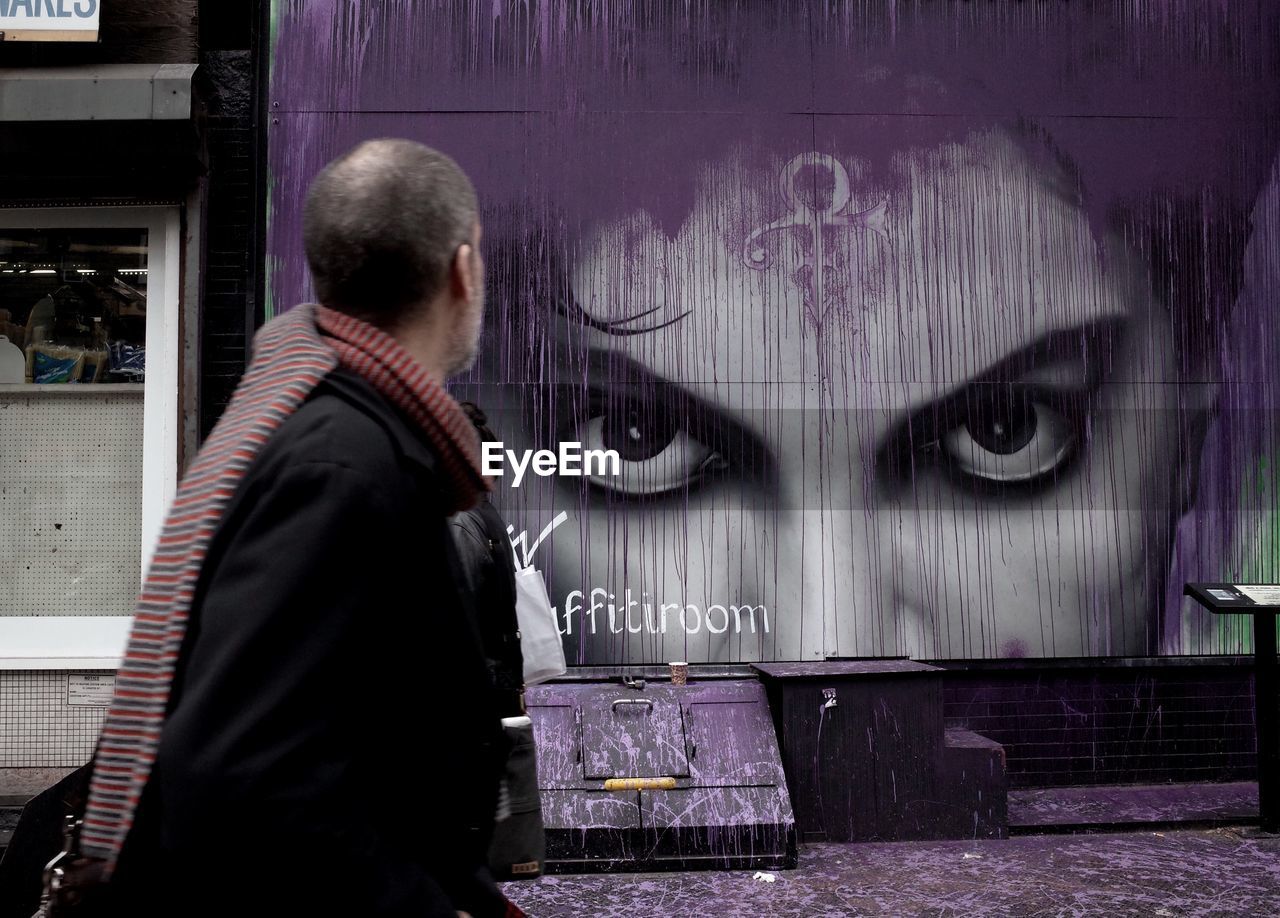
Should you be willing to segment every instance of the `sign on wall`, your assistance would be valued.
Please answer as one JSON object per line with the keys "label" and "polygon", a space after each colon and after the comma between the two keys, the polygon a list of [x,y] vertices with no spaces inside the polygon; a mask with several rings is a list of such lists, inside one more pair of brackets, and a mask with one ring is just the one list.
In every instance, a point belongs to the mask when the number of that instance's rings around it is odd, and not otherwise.
{"label": "sign on wall", "polygon": [[114,689],[115,677],[113,673],[98,673],[94,674],[70,674],[68,677],[67,706],[104,707],[109,706]]}
{"label": "sign on wall", "polygon": [[97,0],[0,0],[0,39],[7,41],[98,41],[100,4]]}

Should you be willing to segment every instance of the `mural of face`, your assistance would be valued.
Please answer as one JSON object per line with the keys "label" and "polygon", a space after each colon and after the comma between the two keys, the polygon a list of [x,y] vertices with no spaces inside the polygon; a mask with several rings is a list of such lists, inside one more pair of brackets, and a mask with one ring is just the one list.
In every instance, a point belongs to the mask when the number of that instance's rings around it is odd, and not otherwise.
{"label": "mural of face", "polygon": [[575,307],[558,320],[557,340],[584,360],[564,356],[539,393],[524,437],[618,450],[621,474],[593,476],[584,488],[570,477],[502,497],[509,519],[534,534],[559,510],[569,516],[539,550],[567,638],[585,662],[725,661],[900,654],[921,658],[1142,653],[1149,649],[1180,501],[1179,468],[1188,446],[1180,433],[1175,328],[1120,239],[1092,229],[1059,170],[1034,162],[1008,134],[990,132],[896,158],[891,175],[867,175],[855,152],[801,153],[756,166],[733,156],[704,171],[690,215],[673,235],[640,210],[598,225],[579,246],[568,276]]}
{"label": "mural of face", "polygon": [[268,313],[311,298],[299,232],[306,185],[331,156],[367,138],[407,136],[450,153],[472,177],[482,199],[491,298],[477,362],[454,389],[483,407],[505,446],[518,452],[574,442],[618,450],[620,475],[499,480],[494,503],[509,521],[518,556],[544,571],[572,660],[604,664],[908,654],[926,659],[1248,651],[1248,627],[1178,605],[1184,581],[1280,577],[1274,319],[1280,178],[1272,177],[1265,220],[1257,209],[1277,147],[1276,3],[1146,4],[928,4],[875,0],[801,6],[752,2],[621,4],[604,12],[461,0],[402,11],[380,3],[279,3],[271,83]]}

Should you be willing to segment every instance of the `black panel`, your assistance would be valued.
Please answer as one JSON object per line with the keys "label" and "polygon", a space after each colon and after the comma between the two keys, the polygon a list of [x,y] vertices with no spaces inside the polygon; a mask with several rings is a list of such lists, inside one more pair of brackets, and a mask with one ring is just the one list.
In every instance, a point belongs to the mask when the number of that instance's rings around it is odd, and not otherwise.
{"label": "black panel", "polygon": [[949,671],[944,680],[944,710],[948,725],[965,727],[1001,743],[1007,754],[1010,787],[1033,787],[1068,785],[1250,780],[1256,777],[1251,659],[1220,657],[1202,659],[1054,661],[1021,661],[1016,663],[937,663]]}

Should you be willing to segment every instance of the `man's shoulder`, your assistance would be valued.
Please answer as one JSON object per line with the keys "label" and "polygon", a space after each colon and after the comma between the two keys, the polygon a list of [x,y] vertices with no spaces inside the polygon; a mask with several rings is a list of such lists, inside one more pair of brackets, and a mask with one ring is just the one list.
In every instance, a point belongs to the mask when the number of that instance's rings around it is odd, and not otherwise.
{"label": "man's shoulder", "polygon": [[405,429],[405,421],[368,384],[351,374],[337,372],[322,380],[310,397],[284,422],[263,451],[263,465],[295,468],[302,464],[323,465],[346,469],[367,477],[384,488],[393,489],[396,482],[403,482],[432,472],[430,453],[413,450],[412,434]]}

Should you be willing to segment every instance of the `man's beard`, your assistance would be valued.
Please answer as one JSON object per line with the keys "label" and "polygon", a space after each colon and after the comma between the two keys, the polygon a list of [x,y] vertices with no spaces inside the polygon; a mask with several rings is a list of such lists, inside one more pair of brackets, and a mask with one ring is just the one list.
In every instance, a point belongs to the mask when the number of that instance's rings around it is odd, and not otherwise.
{"label": "man's beard", "polygon": [[481,290],[475,307],[474,318],[459,324],[456,328],[454,345],[451,349],[454,358],[450,360],[449,376],[456,376],[470,371],[474,365],[479,351],[485,304],[484,290]]}

